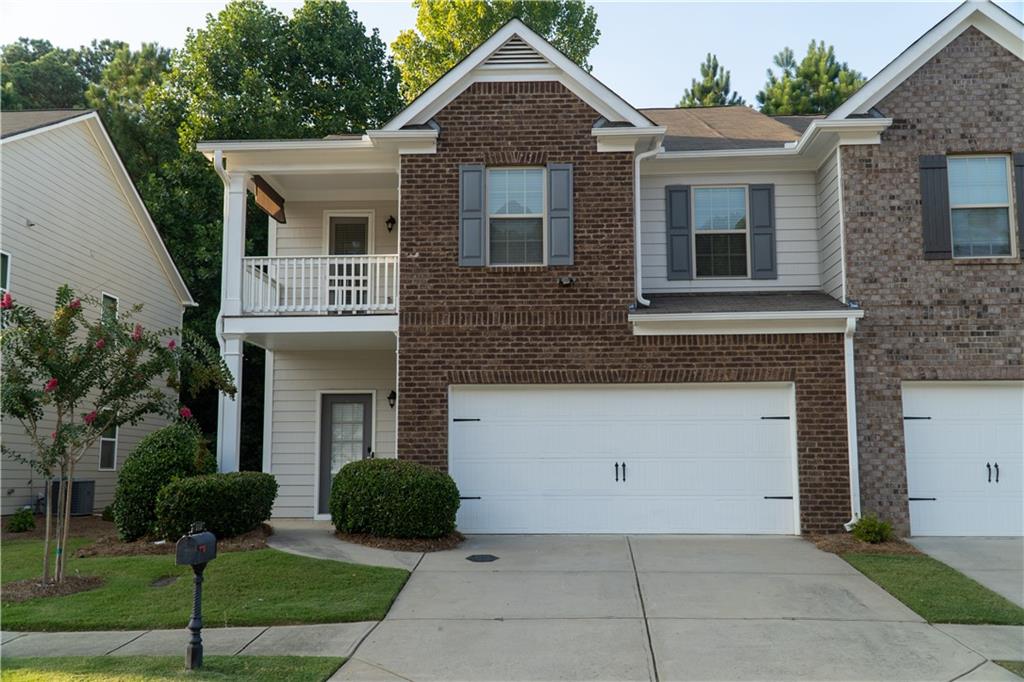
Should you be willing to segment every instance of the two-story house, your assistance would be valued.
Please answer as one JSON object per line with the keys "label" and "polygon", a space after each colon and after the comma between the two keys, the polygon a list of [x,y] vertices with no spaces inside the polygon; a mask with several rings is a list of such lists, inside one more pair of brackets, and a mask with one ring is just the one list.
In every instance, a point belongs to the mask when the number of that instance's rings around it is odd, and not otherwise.
{"label": "two-story house", "polygon": [[[867,84],[861,94],[828,117],[770,117],[743,107],[637,110],[517,20],[509,22],[384,126],[360,136],[308,140],[203,142],[200,146],[225,183],[224,286],[219,330],[228,362],[237,377],[244,341],[268,349],[263,465],[280,481],[277,516],[325,517],[332,475],[355,458],[396,456],[447,469],[463,495],[458,522],[464,532],[798,533],[839,531],[866,507],[907,526],[907,481],[945,506],[961,479],[945,462],[954,457],[973,467],[979,450],[934,451],[934,443],[968,438],[980,423],[934,409],[944,434],[903,439],[901,400],[983,405],[975,416],[994,430],[1007,504],[1020,500],[1024,438],[1014,414],[1024,403],[1019,239],[1020,172],[1008,160],[1023,150],[1020,82],[1024,82],[1020,22],[992,4],[967,4],[958,9]],[[933,301],[955,298],[957,336],[915,365],[905,361],[924,327],[944,335]],[[918,157],[977,151],[986,167],[951,171],[945,191],[931,174],[922,195]],[[245,201],[250,190],[271,217],[268,255],[245,257]],[[221,402],[220,467],[237,468],[240,424],[237,402]],[[941,231],[958,246],[943,262],[932,260],[930,240]],[[934,379],[982,379],[947,399],[950,388],[916,383]],[[1001,159],[1004,194],[990,194],[996,174],[987,159]],[[955,204],[945,222],[934,223],[944,191]],[[989,247],[984,263],[959,259],[967,241],[972,256]],[[930,268],[940,269],[947,282],[932,289]],[[975,499],[978,518],[988,518],[988,499]],[[917,287],[907,301],[893,301],[894,291]]]}
{"label": "two-story house", "polygon": [[[52,315],[57,288],[67,283],[80,295],[94,297],[104,305],[123,312],[141,304],[136,320],[150,329],[181,328],[184,309],[195,304],[97,114],[89,110],[36,110],[4,112],[0,120],[0,168],[3,178],[0,194],[2,272],[0,286],[21,304],[31,306],[42,315]],[[139,424],[110,429],[76,467],[75,480],[93,481],[93,509],[100,510],[112,502],[119,468],[139,440],[167,422],[163,417],[151,416]],[[45,493],[46,481],[26,464],[2,457],[2,512],[8,515],[24,505],[36,505]],[[5,447],[24,455],[32,452],[31,441],[15,418],[3,417],[1,438]]]}

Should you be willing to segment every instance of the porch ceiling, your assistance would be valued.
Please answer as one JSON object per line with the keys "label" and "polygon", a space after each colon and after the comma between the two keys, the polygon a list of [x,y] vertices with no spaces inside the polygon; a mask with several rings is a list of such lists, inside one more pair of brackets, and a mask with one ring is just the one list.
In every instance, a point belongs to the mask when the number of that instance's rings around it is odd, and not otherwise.
{"label": "porch ceiling", "polygon": [[272,351],[315,351],[334,350],[341,351],[364,350],[396,350],[396,335],[392,332],[293,332],[291,333],[253,333],[245,335],[245,341]]}
{"label": "porch ceiling", "polygon": [[342,200],[382,200],[397,199],[398,183],[398,174],[393,172],[339,173],[271,173],[261,175],[267,182],[284,197],[286,202]]}

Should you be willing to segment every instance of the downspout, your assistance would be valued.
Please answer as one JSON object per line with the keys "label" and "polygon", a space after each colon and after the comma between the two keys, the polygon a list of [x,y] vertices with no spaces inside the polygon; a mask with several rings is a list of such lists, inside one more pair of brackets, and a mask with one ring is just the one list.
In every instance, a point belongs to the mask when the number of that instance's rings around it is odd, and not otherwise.
{"label": "downspout", "polygon": [[[227,173],[224,169],[222,150],[214,150],[213,166],[215,171],[221,179],[226,191],[229,188],[229,177]],[[223,322],[222,309],[219,308],[215,324],[215,331],[222,356],[225,351],[225,345],[223,335]],[[224,294],[223,263],[222,264],[222,283],[221,300],[223,301]],[[224,199],[225,205],[224,209],[225,217],[227,212],[227,194],[225,191],[225,197]],[[218,424],[221,419],[218,418]]]}
{"label": "downspout", "polygon": [[635,155],[634,168],[634,212],[635,244],[634,248],[635,254],[635,295],[636,301],[640,306],[649,307],[651,302],[642,296],[642,283],[641,222],[640,173],[640,162],[655,155],[661,151],[659,144],[654,149]]}
{"label": "downspout", "polygon": [[849,467],[850,495],[852,519],[843,526],[849,532],[861,516],[861,511],[859,477],[859,462],[857,438],[856,394],[855,379],[854,354],[854,335],[856,328],[856,318],[848,317],[844,334],[845,374]]}

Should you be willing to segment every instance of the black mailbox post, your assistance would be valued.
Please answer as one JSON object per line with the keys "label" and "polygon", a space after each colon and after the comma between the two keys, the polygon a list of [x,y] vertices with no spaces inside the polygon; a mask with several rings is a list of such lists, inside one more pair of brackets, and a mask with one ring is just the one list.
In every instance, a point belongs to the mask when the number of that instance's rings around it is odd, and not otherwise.
{"label": "black mailbox post", "polygon": [[176,547],[176,564],[192,566],[194,573],[194,588],[193,611],[188,626],[191,636],[186,653],[186,670],[198,669],[202,667],[203,651],[201,636],[202,621],[201,608],[203,573],[208,562],[216,557],[216,536],[205,530],[202,523],[194,523],[189,533],[178,540]]}

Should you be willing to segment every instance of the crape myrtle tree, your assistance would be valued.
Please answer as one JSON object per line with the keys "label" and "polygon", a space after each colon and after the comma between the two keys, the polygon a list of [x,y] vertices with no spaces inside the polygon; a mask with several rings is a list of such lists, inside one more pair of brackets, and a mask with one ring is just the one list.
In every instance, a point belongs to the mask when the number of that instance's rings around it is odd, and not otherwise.
{"label": "crape myrtle tree", "polygon": [[[106,430],[128,424],[136,424],[153,415],[191,420],[190,408],[179,403],[179,389],[185,378],[192,391],[210,387],[232,396],[236,393],[232,377],[215,348],[196,335],[173,328],[149,330],[133,320],[141,305],[119,314],[90,297],[79,298],[66,284],[57,290],[53,315],[48,318],[15,302],[9,291],[0,298],[0,350],[2,361],[2,386],[0,390],[0,411],[20,424],[28,438],[28,451],[19,451],[3,446],[3,455],[30,465],[47,481],[43,570],[43,583],[63,581],[71,510],[71,484],[76,465]],[[53,519],[50,481],[55,474],[59,477],[56,524]]]}

